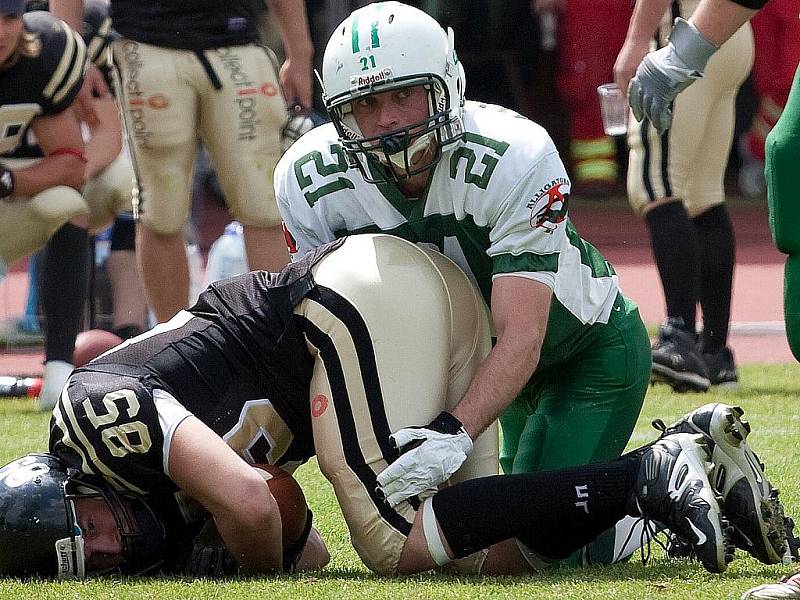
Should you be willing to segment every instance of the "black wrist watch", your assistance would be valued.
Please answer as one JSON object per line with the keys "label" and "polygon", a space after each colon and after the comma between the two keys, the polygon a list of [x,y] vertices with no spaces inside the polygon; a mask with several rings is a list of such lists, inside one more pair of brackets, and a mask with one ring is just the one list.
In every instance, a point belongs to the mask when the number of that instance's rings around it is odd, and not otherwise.
{"label": "black wrist watch", "polygon": [[13,194],[15,186],[15,182],[14,173],[1,164],[0,165],[0,199],[5,198]]}

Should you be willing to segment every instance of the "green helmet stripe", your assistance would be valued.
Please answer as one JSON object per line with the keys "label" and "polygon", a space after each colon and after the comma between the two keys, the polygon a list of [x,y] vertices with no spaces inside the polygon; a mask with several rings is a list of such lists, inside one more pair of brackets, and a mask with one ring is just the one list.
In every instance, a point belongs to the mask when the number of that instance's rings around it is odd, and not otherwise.
{"label": "green helmet stripe", "polygon": [[[351,44],[353,54],[360,52],[359,25],[359,14],[353,14],[351,22]],[[370,36],[371,48],[376,48],[380,47],[380,41],[378,31],[379,20],[376,17],[370,26]],[[381,6],[377,5],[376,10],[377,11],[381,10]]]}
{"label": "green helmet stripe", "polygon": [[359,40],[358,23],[359,17],[357,13],[352,17],[351,28],[351,33],[352,51],[354,54],[359,52]]}
{"label": "green helmet stripe", "polygon": [[378,20],[376,19],[371,26],[371,44],[372,48],[380,47],[380,42],[378,34]]}

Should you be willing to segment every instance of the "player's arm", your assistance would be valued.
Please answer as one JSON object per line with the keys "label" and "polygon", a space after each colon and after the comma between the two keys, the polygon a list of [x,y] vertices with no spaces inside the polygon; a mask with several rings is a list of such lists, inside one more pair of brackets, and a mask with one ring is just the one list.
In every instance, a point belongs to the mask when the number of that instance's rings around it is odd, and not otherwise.
{"label": "player's arm", "polygon": [[39,142],[44,158],[30,166],[13,171],[15,196],[31,196],[58,185],[64,185],[80,190],[84,182],[85,150],[79,123],[72,109],[69,108],[57,114],[37,117],[32,120],[31,129]]}
{"label": "player's arm", "polygon": [[[75,108],[81,121],[94,126],[98,123],[100,116],[95,109],[94,97],[108,99],[113,97],[102,74],[96,65],[90,64],[87,69],[81,88],[76,99]],[[73,30],[80,32],[82,28],[83,14],[83,0],[50,0],[49,9],[52,14],[67,23]]]}
{"label": "player's arm", "polygon": [[766,4],[767,0],[742,0],[738,1],[730,0],[702,0],[693,13],[689,21],[699,30],[702,35],[713,43],[720,45],[729,39],[742,25],[748,21]]}
{"label": "player's arm", "polygon": [[671,4],[671,0],[639,0],[635,3],[633,14],[630,21],[625,41],[617,57],[614,67],[614,81],[619,85],[621,89],[627,91],[630,80],[635,73],[638,66],[649,50],[650,42],[667,8]]}
{"label": "player's arm", "polygon": [[83,15],[83,0],[50,0],[49,5],[49,9],[52,14],[58,18],[64,21],[75,31],[80,31]]}
{"label": "player's arm", "polygon": [[217,435],[197,418],[188,417],[175,429],[169,451],[169,475],[178,486],[199,503],[212,515],[216,527],[228,550],[245,572],[252,573],[280,572],[282,568],[282,526],[277,504],[265,481],[251,466],[246,463]]}
{"label": "player's arm", "polygon": [[675,20],[668,45],[644,57],[629,85],[628,92],[629,102],[636,120],[648,119],[660,134],[670,128],[672,121],[672,103],[677,95],[696,80],[702,78],[708,61],[721,45],[765,4],[767,0],[702,0],[689,22],[679,18]]}
{"label": "player's arm", "polygon": [[412,496],[430,494],[435,487],[456,472],[472,449],[472,441],[489,426],[514,399],[532,375],[538,363],[547,324],[552,291],[546,284],[522,276],[504,275],[494,280],[492,295],[492,313],[497,335],[497,343],[481,364],[465,394],[451,413],[443,412],[427,426],[403,428],[391,435],[402,456],[377,475],[378,490],[391,507]]}
{"label": "player's arm", "polygon": [[286,59],[281,67],[279,75],[286,101],[290,106],[298,104],[304,107],[311,107],[313,103],[312,90],[311,65],[314,51],[310,36],[305,4],[304,0],[265,0],[267,5],[279,28],[284,46]]}
{"label": "player's arm", "polygon": [[452,412],[459,421],[473,440],[488,427],[516,397],[530,378],[538,364],[541,349],[547,325],[552,295],[551,289],[546,284],[521,276],[505,275],[494,279],[491,302],[491,311],[496,331],[497,341],[487,358],[482,362],[465,395]]}
{"label": "player's arm", "polygon": [[95,124],[90,126],[91,138],[86,145],[86,179],[94,178],[113,162],[122,150],[122,127],[116,103],[113,97],[107,98],[95,98],[93,102],[95,112],[98,118]]}

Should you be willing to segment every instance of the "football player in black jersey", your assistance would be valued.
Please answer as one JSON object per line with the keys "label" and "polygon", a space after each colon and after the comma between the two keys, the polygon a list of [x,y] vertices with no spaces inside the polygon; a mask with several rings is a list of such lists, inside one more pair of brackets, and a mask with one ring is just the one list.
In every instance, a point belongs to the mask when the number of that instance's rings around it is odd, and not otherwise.
{"label": "football player in black jersey", "polygon": [[[440,437],[469,437],[445,411],[459,399],[490,347],[490,328],[479,292],[456,265],[440,254],[385,234],[348,237],[321,247],[277,274],[257,271],[212,284],[191,309],[108,352],[73,373],[51,419],[50,455],[27,455],[0,470],[0,574],[79,577],[113,568],[129,573],[159,566],[172,567],[180,554],[191,572],[199,574],[229,573],[237,564],[248,573],[291,569],[300,548],[284,555],[275,499],[251,464],[270,463],[291,470],[315,454],[322,472],[332,484],[358,554],[370,569],[385,574],[409,573],[444,566],[464,573],[526,573],[570,554],[626,514],[655,518],[686,539],[708,570],[722,572],[730,559],[725,521],[708,478],[707,441],[678,432],[613,461],[557,471],[490,477],[497,472],[497,430],[474,440],[474,449],[446,488],[432,496],[391,503],[378,494],[376,475],[398,456],[389,433],[429,419]],[[186,522],[197,511],[211,515],[227,551],[201,538]],[[328,557],[320,538],[312,533],[301,566],[322,566]]]}
{"label": "football player in black jersey", "polygon": [[88,259],[87,206],[78,191],[83,184],[87,160],[79,123],[71,107],[81,84],[86,65],[86,49],[80,37],[62,22],[45,12],[22,14],[25,2],[6,0],[0,6],[3,27],[0,31],[0,154],[11,153],[20,143],[28,127],[39,140],[43,158],[19,162],[0,160],[0,255],[0,266],[11,264],[47,243],[46,255],[41,268],[43,283],[41,296],[46,328],[44,382],[44,392],[56,397],[69,372],[75,338],[82,318],[88,283]]}

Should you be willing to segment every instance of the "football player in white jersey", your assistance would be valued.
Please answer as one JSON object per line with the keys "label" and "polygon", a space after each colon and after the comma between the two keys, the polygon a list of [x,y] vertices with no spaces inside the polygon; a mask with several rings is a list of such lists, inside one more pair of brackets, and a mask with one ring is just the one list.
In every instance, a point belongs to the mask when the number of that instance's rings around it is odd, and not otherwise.
{"label": "football player in white jersey", "polygon": [[[506,472],[529,472],[587,463],[618,456],[628,441],[646,392],[650,366],[648,338],[635,304],[621,294],[614,269],[595,248],[578,236],[568,217],[570,182],[553,142],[543,128],[508,109],[464,100],[464,72],[455,52],[453,35],[424,12],[396,2],[383,2],[355,11],[336,29],[325,51],[322,77],[326,106],[333,122],[308,132],[284,155],[275,172],[276,193],[293,255],[300,256],[319,245],[348,233],[384,231],[438,249],[460,265],[477,284],[490,307],[498,340],[452,415],[453,422],[473,439],[500,415],[503,428],[502,466]],[[446,470],[433,477],[429,466],[459,449],[424,428],[394,434],[399,447],[414,436],[427,440],[379,477],[384,493],[402,499],[433,487],[449,474]]]}
{"label": "football player in white jersey", "polygon": [[[453,35],[424,12],[397,2],[375,3],[355,11],[335,29],[324,54],[322,78],[325,104],[333,123],[309,131],[281,158],[275,173],[276,195],[292,253],[297,256],[338,237],[359,232],[386,232],[438,249],[463,268],[477,284],[491,309],[497,340],[459,402],[448,414],[429,425],[395,431],[392,437],[402,456],[377,476],[379,488],[391,505],[431,489],[450,476],[470,452],[471,441],[499,416],[504,433],[500,461],[506,473],[534,472],[607,460],[622,453],[639,413],[648,383],[651,361],[648,337],[635,304],[622,294],[613,268],[594,247],[579,236],[568,218],[569,180],[552,140],[541,127],[510,110],[465,100],[464,73],[455,51]],[[593,563],[614,561],[618,556],[610,533],[588,548],[582,559]],[[751,501],[768,502],[769,489],[752,487]],[[617,540],[627,538],[630,523],[619,523]],[[760,522],[761,532],[770,530],[768,523]]]}

